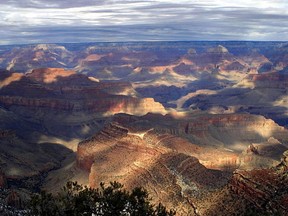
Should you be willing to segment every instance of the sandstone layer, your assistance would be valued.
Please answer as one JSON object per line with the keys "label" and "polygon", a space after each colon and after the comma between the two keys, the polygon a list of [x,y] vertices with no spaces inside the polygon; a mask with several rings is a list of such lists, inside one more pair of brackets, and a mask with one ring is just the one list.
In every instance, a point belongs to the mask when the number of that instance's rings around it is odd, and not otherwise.
{"label": "sandstone layer", "polygon": [[209,189],[215,187],[215,180],[220,185],[227,181],[224,174],[219,171],[208,170],[204,166],[200,164],[197,158],[181,153],[175,152],[161,144],[151,141],[160,137],[150,136],[149,131],[144,132],[143,139],[140,133],[131,132],[122,126],[113,123],[109,125],[97,135],[79,144],[77,154],[78,165],[90,172],[89,179],[90,186],[94,187],[98,187],[100,182],[115,181],[121,182],[129,189],[139,186],[145,187],[149,192],[154,202],[162,202],[170,208],[176,209],[179,213],[193,215],[194,211],[193,201],[188,198],[188,194],[193,194],[196,198]]}
{"label": "sandstone layer", "polygon": [[[189,113],[184,117],[168,115],[164,116],[152,114],[140,117],[125,115],[118,115],[99,132],[90,138],[79,143],[77,153],[77,165],[89,172],[89,185],[97,188],[101,182],[118,181],[130,189],[136,186],[146,187],[155,202],[163,202],[166,206],[175,208],[179,215],[203,215],[198,212],[204,211],[201,204],[197,200],[205,199],[208,193],[216,197],[218,193],[224,193],[220,189],[228,184],[229,176],[233,175],[231,183],[235,177],[237,172],[251,172],[243,170],[267,169],[279,163],[282,155],[287,148],[287,130],[274,122],[261,116],[242,114],[189,116]],[[204,208],[213,207],[211,203]]]}
{"label": "sandstone layer", "polygon": [[[163,106],[152,98],[144,98],[138,97],[130,84],[128,83],[102,82],[96,81],[84,75],[78,74],[72,71],[54,68],[44,68],[40,69],[36,69],[20,77],[4,71],[1,75],[3,80],[5,81],[0,90],[0,105],[34,124],[38,124],[43,128],[45,133],[67,137],[84,137],[93,133],[101,128],[104,118],[108,117],[117,113],[125,113],[137,115],[142,115],[149,112],[164,113],[166,112]],[[9,83],[4,80],[9,80]]]}
{"label": "sandstone layer", "polygon": [[232,177],[227,185],[223,188],[215,192],[210,194],[203,199],[198,201],[196,204],[198,207],[199,215],[211,216],[222,215],[229,215],[233,214],[240,215],[287,215],[288,210],[287,207],[288,194],[287,185],[288,181],[287,172],[287,152],[286,152],[280,164],[269,169],[257,169],[249,171],[242,170],[238,170],[234,172]]}

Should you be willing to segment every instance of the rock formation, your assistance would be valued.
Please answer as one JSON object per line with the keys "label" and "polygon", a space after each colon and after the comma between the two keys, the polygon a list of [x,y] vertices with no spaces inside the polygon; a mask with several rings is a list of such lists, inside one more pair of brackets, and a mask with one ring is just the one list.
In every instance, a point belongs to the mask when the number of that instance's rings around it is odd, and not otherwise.
{"label": "rock formation", "polygon": [[[118,181],[124,184],[129,190],[139,185],[145,187],[149,192],[154,202],[162,202],[170,208],[174,208],[181,214],[185,214],[194,215],[194,211],[193,202],[190,196],[199,197],[204,191],[215,187],[215,181],[220,185],[226,182],[225,174],[218,171],[209,170],[199,163],[197,158],[181,153],[174,152],[162,144],[160,135],[157,136],[151,131],[134,132],[116,123],[111,123],[100,132],[86,141],[80,143],[78,147],[77,156],[78,166],[82,167],[90,172],[89,179],[90,186],[94,187],[98,187],[101,182],[114,181]],[[158,143],[154,143],[155,138],[159,140]]]}
{"label": "rock formation", "polygon": [[[184,118],[150,114],[140,117],[125,115],[118,115],[98,133],[86,140],[79,143],[77,153],[77,165],[89,172],[89,182],[92,187],[97,187],[99,183],[113,180],[122,182],[128,189],[137,186],[145,186],[155,202],[161,201],[167,206],[175,208],[181,214],[197,215],[199,211],[203,211],[200,200],[204,199],[211,193],[216,196],[220,188],[226,184],[231,174],[238,168],[232,176],[236,177],[235,173],[245,169],[252,169],[265,167],[267,169],[280,161],[280,155],[286,150],[287,130],[271,121],[260,116],[255,116],[247,114],[191,116],[188,115]],[[231,144],[232,139],[229,137],[234,137],[235,145]],[[257,130],[261,124],[261,130]],[[235,140],[235,136],[239,139]]]}
{"label": "rock formation", "polygon": [[284,162],[286,153],[284,155],[282,162],[277,166],[267,169],[256,169],[248,171],[244,170],[236,170],[233,174],[227,185],[219,189],[206,194],[205,198],[200,199],[195,202],[199,215],[211,216],[222,215],[230,215],[234,214],[239,215],[287,215],[287,198],[288,194],[287,189],[287,163]]}
{"label": "rock formation", "polygon": [[1,131],[0,133],[1,137],[0,142],[0,168],[3,172],[0,172],[0,183],[1,187],[7,187],[7,181],[9,181],[9,185],[15,186],[16,185],[31,189],[37,188],[37,184],[43,180],[44,175],[48,172],[52,170],[60,167],[61,163],[67,155],[71,154],[71,151],[62,146],[57,145],[49,143],[39,145],[37,144],[28,142],[20,138],[14,133],[10,131]]}
{"label": "rock formation", "polygon": [[288,80],[288,74],[281,74],[283,73],[274,72],[274,73],[256,74],[251,75],[247,78],[249,79],[253,82],[257,88],[272,88],[281,89],[285,89],[287,88]]}
{"label": "rock formation", "polygon": [[218,47],[210,48],[206,51],[208,52],[206,53],[221,54],[229,53],[228,49],[221,45],[216,46]]}
{"label": "rock formation", "polygon": [[277,167],[268,169],[261,169],[249,171],[236,171],[233,176],[229,184],[233,193],[237,194],[237,195],[258,212],[273,214],[281,214],[285,215],[288,211],[288,195],[287,186],[288,182],[287,173],[287,151],[283,157],[282,161]]}
{"label": "rock formation", "polygon": [[7,186],[7,180],[5,174],[0,167],[0,188],[6,188]]}
{"label": "rock formation", "polygon": [[68,65],[73,63],[74,58],[72,53],[65,48],[64,46],[60,46],[51,44],[41,44],[37,45],[29,45],[25,47],[16,47],[9,52],[4,54],[6,69],[10,71],[26,72],[30,69],[41,67],[64,67]]}
{"label": "rock formation", "polygon": [[149,112],[166,113],[165,109],[160,103],[155,102],[153,98],[140,98],[129,83],[105,82],[98,82],[84,75],[77,74],[73,71],[55,68],[43,68],[41,69],[35,69],[16,80],[4,86],[0,90],[0,105],[7,109],[28,120],[41,125],[45,131],[51,134],[71,137],[91,135],[102,126],[103,119],[116,113],[127,113],[137,115],[142,115]]}

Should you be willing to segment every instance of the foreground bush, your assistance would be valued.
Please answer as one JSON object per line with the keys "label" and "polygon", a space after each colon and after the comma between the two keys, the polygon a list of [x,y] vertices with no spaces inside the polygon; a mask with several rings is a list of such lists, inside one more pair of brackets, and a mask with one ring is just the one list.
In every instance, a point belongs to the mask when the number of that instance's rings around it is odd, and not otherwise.
{"label": "foreground bush", "polygon": [[154,206],[150,203],[147,192],[145,189],[138,187],[129,192],[125,190],[121,184],[116,182],[111,182],[107,188],[103,183],[100,184],[100,188],[95,189],[80,185],[76,182],[68,182],[57,195],[53,196],[52,194],[44,192],[44,191],[37,195],[34,195],[31,200],[30,210],[32,215],[49,216],[79,216],[83,215],[106,216],[116,216],[121,215],[126,216],[170,216],[175,215],[175,211],[167,211],[165,207],[161,204]]}

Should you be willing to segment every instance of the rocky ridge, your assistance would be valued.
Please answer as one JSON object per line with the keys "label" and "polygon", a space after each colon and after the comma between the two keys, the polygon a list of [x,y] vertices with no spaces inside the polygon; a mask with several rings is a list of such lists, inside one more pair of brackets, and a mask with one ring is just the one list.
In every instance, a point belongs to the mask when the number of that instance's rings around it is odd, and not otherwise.
{"label": "rocky ridge", "polygon": [[[128,189],[137,186],[143,186],[147,188],[153,199],[157,202],[162,201],[166,206],[175,208],[180,215],[206,215],[198,213],[203,211],[202,204],[197,201],[206,198],[208,194],[218,197],[219,190],[228,185],[229,176],[233,175],[231,182],[236,178],[236,172],[251,172],[246,170],[252,170],[256,168],[267,169],[280,162],[280,156],[287,148],[285,141],[287,137],[286,129],[263,117],[246,114],[199,116],[187,116],[183,119],[177,117],[148,114],[142,117],[138,117],[126,115],[117,115],[112,122],[106,125],[103,130],[86,140],[79,143],[77,153],[77,165],[89,171],[89,185],[96,188],[99,183],[114,180],[122,182]],[[234,137],[238,133],[239,143],[245,142],[234,147],[231,143],[230,136]],[[218,140],[218,146],[211,149],[212,140]],[[260,126],[264,129],[262,134],[254,130]],[[265,134],[265,128],[273,133]],[[210,202],[205,208],[212,207]]]}
{"label": "rocky ridge", "polygon": [[[92,134],[100,128],[104,119],[117,113],[127,113],[135,115],[142,115],[149,112],[164,113],[166,112],[165,108],[159,103],[155,102],[153,98],[144,98],[138,97],[130,84],[126,83],[104,82],[100,82],[81,74],[77,74],[73,71],[55,68],[44,68],[40,69],[36,69],[14,80],[0,89],[0,105],[6,109],[13,112],[22,118],[35,124],[40,124],[44,131],[41,132],[73,138],[80,136],[84,137]],[[2,75],[4,80],[14,76],[5,71]]]}
{"label": "rocky ridge", "polygon": [[101,182],[114,181],[122,182],[129,190],[137,186],[142,186],[146,188],[155,202],[161,201],[170,208],[174,208],[180,213],[193,215],[195,210],[193,206],[193,202],[188,197],[189,192],[197,197],[206,190],[215,187],[215,180],[221,184],[227,180],[221,172],[209,170],[199,163],[197,158],[180,153],[174,152],[160,144],[156,144],[152,142],[153,136],[150,137],[149,132],[144,132],[143,139],[140,133],[133,133],[122,126],[114,123],[106,126],[104,130],[97,134],[93,137],[79,144],[77,154],[78,166],[84,168],[90,172],[89,177],[89,185],[96,188]]}

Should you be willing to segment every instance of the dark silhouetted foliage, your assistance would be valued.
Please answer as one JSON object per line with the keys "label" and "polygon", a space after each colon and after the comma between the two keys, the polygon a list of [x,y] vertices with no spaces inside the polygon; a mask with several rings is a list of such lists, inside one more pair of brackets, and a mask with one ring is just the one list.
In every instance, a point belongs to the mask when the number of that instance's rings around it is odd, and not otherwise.
{"label": "dark silhouetted foliage", "polygon": [[102,182],[99,188],[95,189],[80,185],[76,182],[68,182],[57,195],[53,195],[44,191],[39,194],[33,196],[31,200],[30,210],[32,215],[49,216],[80,216],[84,215],[105,216],[116,216],[120,215],[139,216],[171,216],[176,214],[173,210],[168,211],[161,203],[154,207],[150,202],[147,191],[140,187],[136,187],[130,192],[123,189],[123,185],[117,182],[111,182],[107,188]]}

